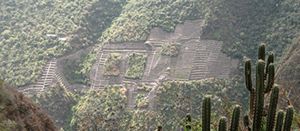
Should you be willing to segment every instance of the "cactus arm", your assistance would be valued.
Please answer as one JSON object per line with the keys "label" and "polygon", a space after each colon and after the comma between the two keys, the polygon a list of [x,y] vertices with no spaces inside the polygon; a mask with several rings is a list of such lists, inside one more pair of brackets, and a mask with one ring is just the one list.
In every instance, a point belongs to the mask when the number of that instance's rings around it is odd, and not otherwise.
{"label": "cactus arm", "polygon": [[227,129],[227,119],[224,117],[223,117],[219,120],[219,124],[218,131],[226,131]]}
{"label": "cactus arm", "polygon": [[276,114],[276,110],[278,101],[279,89],[277,85],[275,85],[272,91],[271,98],[270,97],[270,102],[268,111],[267,122],[266,131],[273,131],[275,119]]}
{"label": "cactus arm", "polygon": [[266,46],[263,42],[259,47],[258,55],[258,59],[260,59],[264,61],[265,61],[265,51],[266,53],[265,48]]}
{"label": "cactus arm", "polygon": [[262,119],[264,104],[264,70],[265,64],[263,60],[259,60],[257,65],[256,78],[256,103],[254,112],[254,116],[253,125],[252,127],[253,131],[261,131],[262,124]]}
{"label": "cactus arm", "polygon": [[[274,53],[272,52],[268,55],[266,67],[268,69],[269,65],[272,63],[274,63]],[[265,74],[268,74],[268,71],[267,69]]]}
{"label": "cactus arm", "polygon": [[253,90],[252,86],[251,71],[251,62],[249,58],[247,61],[246,59],[245,66],[245,81],[246,87],[251,93]]}
{"label": "cactus arm", "polygon": [[211,113],[211,100],[210,96],[206,96],[203,101],[202,110],[202,131],[210,131],[210,119],[211,115],[210,117]]}
{"label": "cactus arm", "polygon": [[291,127],[293,119],[294,110],[292,106],[289,106],[287,110],[285,118],[284,127],[283,131],[291,131]]}
{"label": "cactus arm", "polygon": [[240,114],[241,107],[238,105],[236,106],[235,106],[232,116],[231,124],[230,131],[238,131],[239,122]]}
{"label": "cactus arm", "polygon": [[284,112],[281,110],[277,113],[277,117],[275,131],[282,131],[283,123],[284,116]]}
{"label": "cactus arm", "polygon": [[267,77],[267,83],[266,87],[265,92],[266,93],[270,92],[274,84],[275,69],[274,64],[271,64],[269,65],[267,70],[269,71]]}

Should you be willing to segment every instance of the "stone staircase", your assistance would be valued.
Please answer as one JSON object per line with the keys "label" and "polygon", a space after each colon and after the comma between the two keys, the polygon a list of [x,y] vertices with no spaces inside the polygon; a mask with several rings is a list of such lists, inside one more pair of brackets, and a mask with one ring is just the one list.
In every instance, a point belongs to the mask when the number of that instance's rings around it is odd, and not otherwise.
{"label": "stone staircase", "polygon": [[209,55],[209,51],[207,49],[206,45],[200,44],[199,43],[198,49],[197,47],[193,62],[193,66],[190,74],[190,78],[188,79],[193,80],[197,80],[206,78],[206,76],[208,73],[208,66],[207,66]]}
{"label": "stone staircase", "polygon": [[143,78],[141,79],[146,80],[148,80],[146,79],[150,76],[151,70],[152,70],[155,58],[155,56],[157,53],[156,49],[155,51],[152,51],[148,53],[147,60],[146,69],[145,67]]}
{"label": "stone staircase", "polygon": [[43,92],[46,88],[53,84],[56,78],[56,77],[57,60],[53,59],[46,64],[43,69],[42,74],[40,77],[37,81],[37,82],[30,86],[25,88],[26,89],[21,89],[20,91],[25,94],[35,94],[39,92]]}
{"label": "stone staircase", "polygon": [[94,89],[103,89],[105,84],[107,84],[107,81],[106,80],[102,80],[101,77],[103,74],[105,61],[106,61],[109,55],[109,53],[108,52],[104,52],[102,51],[97,54],[96,68],[94,77],[92,79],[91,88]]}

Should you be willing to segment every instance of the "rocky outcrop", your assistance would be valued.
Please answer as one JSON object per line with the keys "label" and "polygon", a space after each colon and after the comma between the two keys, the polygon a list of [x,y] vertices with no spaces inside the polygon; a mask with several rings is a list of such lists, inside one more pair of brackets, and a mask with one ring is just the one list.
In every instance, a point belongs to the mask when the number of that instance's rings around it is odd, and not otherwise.
{"label": "rocky outcrop", "polygon": [[13,89],[13,88],[6,85],[1,82],[0,85],[0,108],[1,106],[0,115],[0,129],[4,131],[12,131],[10,130],[17,131],[56,131],[57,129],[53,122],[47,114],[41,110],[41,108],[32,103],[29,99],[22,94]]}

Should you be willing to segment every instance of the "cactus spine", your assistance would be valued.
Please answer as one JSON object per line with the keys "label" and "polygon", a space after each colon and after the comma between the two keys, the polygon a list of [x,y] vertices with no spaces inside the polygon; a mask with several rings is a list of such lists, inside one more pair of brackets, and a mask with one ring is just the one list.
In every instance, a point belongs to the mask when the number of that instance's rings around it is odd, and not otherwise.
{"label": "cactus spine", "polygon": [[278,101],[279,89],[277,85],[275,85],[272,91],[271,98],[270,97],[270,102],[268,111],[267,122],[266,131],[273,131],[274,124],[275,122],[276,110]]}
{"label": "cactus spine", "polygon": [[265,64],[263,60],[259,60],[257,65],[256,80],[256,103],[254,112],[254,116],[253,125],[252,127],[253,131],[260,131],[262,126],[261,123],[262,123],[262,119],[264,104],[264,70]]}
{"label": "cactus spine", "polygon": [[276,123],[275,131],[282,131],[284,118],[284,113],[281,109],[277,114],[277,118]]}
{"label": "cactus spine", "polygon": [[238,131],[239,122],[240,114],[240,110],[241,108],[238,104],[234,109],[232,116],[231,124],[230,131]]}
{"label": "cactus spine", "polygon": [[202,131],[210,131],[210,123],[211,115],[210,117],[211,113],[211,100],[210,96],[206,96],[203,101],[202,110]]}
{"label": "cactus spine", "polygon": [[219,120],[219,124],[218,131],[226,131],[227,129],[227,119],[224,117],[223,117]]}
{"label": "cactus spine", "polygon": [[292,106],[289,106],[287,110],[285,118],[284,127],[283,131],[291,131],[291,126],[292,124],[294,111]]}

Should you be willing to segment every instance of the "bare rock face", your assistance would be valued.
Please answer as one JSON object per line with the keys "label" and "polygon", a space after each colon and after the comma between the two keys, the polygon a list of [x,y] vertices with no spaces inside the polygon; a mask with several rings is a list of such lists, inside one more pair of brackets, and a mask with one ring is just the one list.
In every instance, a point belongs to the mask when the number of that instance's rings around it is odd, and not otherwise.
{"label": "bare rock face", "polygon": [[292,105],[297,109],[295,110],[300,110],[300,95],[299,97],[300,89],[300,40],[300,35],[288,49],[285,53],[285,54],[282,58],[280,63],[278,66],[276,73],[276,82],[280,84],[282,87],[281,96],[282,100],[281,100],[280,104],[282,107],[286,107],[287,103]]}
{"label": "bare rock face", "polygon": [[38,107],[22,94],[13,89],[13,88],[6,85],[1,82],[0,85],[0,109],[1,107],[0,114],[0,129],[6,131],[14,130],[23,131],[56,131],[57,129],[53,122],[47,114],[45,113]]}

